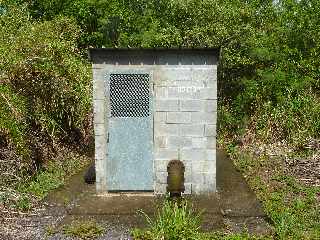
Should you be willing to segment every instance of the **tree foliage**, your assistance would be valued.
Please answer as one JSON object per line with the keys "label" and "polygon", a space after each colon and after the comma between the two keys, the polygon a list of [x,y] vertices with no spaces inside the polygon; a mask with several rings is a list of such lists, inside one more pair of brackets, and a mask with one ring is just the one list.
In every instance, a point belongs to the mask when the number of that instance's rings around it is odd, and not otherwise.
{"label": "tree foliage", "polygon": [[34,129],[38,129],[50,136],[68,135],[72,129],[81,129],[81,122],[90,107],[90,80],[88,66],[83,54],[88,47],[143,47],[147,48],[162,47],[221,47],[219,67],[219,114],[220,136],[232,136],[243,133],[242,129],[248,129],[263,141],[286,140],[300,144],[308,137],[318,138],[320,130],[319,71],[320,37],[320,3],[316,0],[269,0],[235,1],[211,0],[120,0],[11,0],[11,8],[2,7],[1,16],[0,57],[1,83],[2,119],[1,128],[14,139],[23,139],[26,133]]}
{"label": "tree foliage", "polygon": [[319,91],[320,86],[319,35],[320,3],[316,0],[294,0],[264,1],[260,0],[244,1],[236,0],[232,1],[212,0],[199,1],[195,0],[120,0],[94,0],[44,1],[34,0],[30,6],[34,16],[41,19],[51,19],[60,14],[75,18],[83,29],[81,46],[136,47],[221,47],[219,72],[220,118],[219,124],[223,135],[233,135],[245,127],[250,128],[264,140],[286,140],[302,142],[307,137],[319,137],[320,128]]}
{"label": "tree foliage", "polygon": [[26,159],[34,157],[33,146],[45,141],[49,142],[67,137],[71,133],[82,128],[83,121],[90,108],[90,69],[88,63],[81,58],[77,45],[80,30],[74,21],[62,16],[49,21],[33,21],[30,17],[26,8],[11,4],[5,5],[5,10],[0,16],[0,94],[0,135],[2,147],[13,144]]}

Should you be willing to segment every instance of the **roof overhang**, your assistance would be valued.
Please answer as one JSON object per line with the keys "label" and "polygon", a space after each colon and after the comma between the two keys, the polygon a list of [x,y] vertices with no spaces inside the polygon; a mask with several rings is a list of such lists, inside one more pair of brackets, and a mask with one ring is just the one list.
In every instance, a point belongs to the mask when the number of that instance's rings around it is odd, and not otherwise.
{"label": "roof overhang", "polygon": [[[192,65],[210,65],[217,64],[219,57],[220,52],[220,48],[90,48],[89,51],[89,57],[93,64],[118,64],[123,65],[127,64],[132,65],[138,64],[151,65],[173,64]],[[166,59],[166,62],[161,60]]]}

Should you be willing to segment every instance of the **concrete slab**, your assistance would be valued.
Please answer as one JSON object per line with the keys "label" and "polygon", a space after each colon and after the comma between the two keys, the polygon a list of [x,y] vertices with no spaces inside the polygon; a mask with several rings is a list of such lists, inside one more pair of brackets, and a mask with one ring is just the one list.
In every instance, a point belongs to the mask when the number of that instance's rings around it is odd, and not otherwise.
{"label": "concrete slab", "polygon": [[[116,226],[121,226],[120,231],[128,232],[130,228],[137,227],[145,227],[146,223],[141,215],[139,211],[146,213],[151,216],[155,213],[157,205],[163,201],[163,197],[158,197],[150,193],[119,193],[96,196],[94,185],[88,185],[84,183],[82,177],[82,173],[73,177],[67,185],[48,196],[47,202],[52,208],[52,214],[65,214],[63,221],[59,224],[64,224],[76,219],[85,219],[92,218],[99,222],[112,226],[114,231]],[[218,193],[204,196],[190,196],[186,197],[193,205],[196,210],[203,211],[203,215],[202,227],[204,231],[211,231],[222,230],[227,228],[232,231],[241,232],[245,227],[250,232],[258,234],[264,234],[270,230],[266,220],[266,216],[263,211],[261,204],[257,199],[254,193],[249,187],[241,175],[234,167],[231,161],[223,151],[217,151],[217,183]],[[61,209],[58,211],[53,209]]]}

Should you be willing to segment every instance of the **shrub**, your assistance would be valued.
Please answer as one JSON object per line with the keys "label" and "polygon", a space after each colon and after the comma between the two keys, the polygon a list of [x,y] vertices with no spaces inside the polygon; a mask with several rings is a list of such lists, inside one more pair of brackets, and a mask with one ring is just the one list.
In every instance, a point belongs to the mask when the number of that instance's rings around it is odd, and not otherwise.
{"label": "shrub", "polygon": [[2,33],[0,39],[0,48],[2,52],[0,58],[1,82],[12,89],[15,93],[24,98],[27,111],[26,118],[27,124],[31,125],[53,137],[67,132],[71,129],[81,127],[82,122],[90,106],[90,76],[89,65],[81,58],[77,49],[77,40],[79,36],[80,30],[72,20],[64,17],[57,18],[51,21],[39,22],[34,22],[28,16],[24,9],[19,8],[15,6],[10,6],[5,14],[1,15],[1,23],[0,30]]}
{"label": "shrub", "polygon": [[[0,125],[0,143],[4,148],[15,152],[23,158],[24,165],[18,166],[20,172],[25,168],[31,173],[40,167],[38,161],[43,161],[43,156],[50,148],[48,144],[52,145],[56,140],[68,139],[73,132],[81,132],[85,118],[91,108],[90,100],[90,68],[88,62],[82,58],[76,44],[80,34],[80,29],[73,20],[65,17],[58,17],[50,21],[34,21],[23,4],[19,6],[8,3],[2,6],[3,11],[0,15]],[[3,158],[7,158],[7,153],[1,152]]]}

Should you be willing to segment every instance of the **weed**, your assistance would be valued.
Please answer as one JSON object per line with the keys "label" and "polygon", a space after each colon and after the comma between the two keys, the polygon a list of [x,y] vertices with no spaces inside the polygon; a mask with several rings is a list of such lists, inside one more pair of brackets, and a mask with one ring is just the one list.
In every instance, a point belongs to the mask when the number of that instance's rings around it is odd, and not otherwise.
{"label": "weed", "polygon": [[58,231],[55,227],[56,226],[50,225],[48,227],[47,225],[46,232],[47,237],[48,236],[52,236],[53,235]]}
{"label": "weed", "polygon": [[79,221],[75,221],[70,224],[63,227],[63,230],[64,234],[68,236],[77,237],[81,239],[92,239],[97,237],[103,234],[104,230],[103,228],[94,221],[82,221],[84,222]]}
{"label": "weed", "polygon": [[23,195],[19,197],[16,203],[16,207],[21,210],[24,211],[29,210],[31,208],[31,204],[30,199],[27,195]]}
{"label": "weed", "polygon": [[198,240],[270,240],[273,238],[266,236],[262,236],[258,237],[249,235],[247,232],[236,234],[228,234],[220,232],[215,232],[211,233],[204,233],[200,234]]}
{"label": "weed", "polygon": [[145,213],[141,212],[145,217],[149,225],[149,230],[144,232],[140,232],[136,229],[133,233],[135,239],[151,239],[158,240],[163,239],[178,240],[182,239],[187,240],[196,239],[199,233],[200,225],[200,214],[195,213],[192,209],[188,202],[184,200],[180,203],[174,202],[175,201],[166,200],[158,210],[155,220],[153,220],[147,215]]}
{"label": "weed", "polygon": [[23,193],[31,194],[37,198],[38,200],[42,200],[51,191],[55,189],[64,184],[67,179],[73,174],[80,170],[88,161],[88,159],[81,158],[80,156],[73,156],[62,161],[57,160],[49,163],[45,170],[38,173],[34,178],[18,187],[18,190]]}
{"label": "weed", "polygon": [[[89,158],[79,156],[72,153],[65,159],[55,159],[49,163],[48,163],[46,168],[41,171],[36,175],[32,178],[20,184],[14,188],[0,188],[0,204],[2,204],[6,207],[13,209],[15,208],[24,211],[30,210],[35,203],[42,200],[47,196],[49,192],[63,185],[69,177],[77,172],[89,163]],[[70,201],[70,199],[65,199],[66,206]]]}

